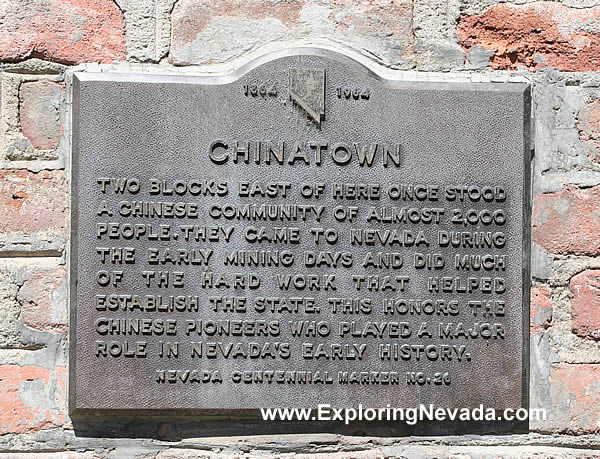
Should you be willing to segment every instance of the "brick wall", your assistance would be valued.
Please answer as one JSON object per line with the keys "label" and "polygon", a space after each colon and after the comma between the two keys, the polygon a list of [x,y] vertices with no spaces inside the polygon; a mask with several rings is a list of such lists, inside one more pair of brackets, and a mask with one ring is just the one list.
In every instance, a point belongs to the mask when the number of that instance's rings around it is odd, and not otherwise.
{"label": "brick wall", "polygon": [[[600,0],[529,1],[463,0],[0,0],[0,66],[1,74],[0,136],[0,453],[36,452],[48,457],[194,457],[199,454],[330,454],[334,457],[372,457],[385,455],[415,457],[458,455],[483,456],[588,456],[600,447],[600,158]],[[331,44],[365,56],[375,65],[422,72],[452,72],[473,78],[501,80],[514,73],[527,77],[533,84],[535,131],[534,191],[532,216],[531,367],[531,404],[549,409],[550,419],[532,424],[528,436],[397,438],[360,436],[360,432],[248,436],[249,425],[236,420],[225,437],[208,422],[200,428],[191,422],[101,421],[73,425],[66,409],[68,301],[66,274],[69,205],[67,120],[69,115],[68,75],[78,63],[97,64],[107,70],[145,63],[144,71],[161,71],[175,67],[224,64],[262,49],[314,42]]]}

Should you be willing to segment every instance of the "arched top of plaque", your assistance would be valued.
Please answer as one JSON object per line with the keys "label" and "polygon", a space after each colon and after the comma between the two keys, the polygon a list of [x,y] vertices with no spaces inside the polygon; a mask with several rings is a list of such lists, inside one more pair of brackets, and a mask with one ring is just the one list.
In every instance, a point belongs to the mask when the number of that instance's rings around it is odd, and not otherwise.
{"label": "arched top of plaque", "polygon": [[[427,74],[425,78],[422,73],[397,71],[386,67],[357,53],[345,50],[320,47],[292,47],[238,59],[226,65],[210,65],[192,69],[186,69],[185,73],[142,74],[113,72],[93,73],[76,73],[76,80],[104,80],[128,82],[161,83],[183,83],[209,85],[228,85],[244,80],[255,80],[244,86],[244,95],[260,99],[278,100],[284,103],[290,102],[304,111],[318,129],[326,118],[329,97],[345,100],[371,101],[371,85],[399,89],[403,88],[433,90],[490,91],[526,92],[528,85],[525,79],[515,78],[508,83],[472,82],[468,76],[441,74]],[[386,101],[374,97],[369,105],[376,105]]]}
{"label": "arched top of plaque", "polygon": [[369,75],[374,78],[380,79],[384,78],[378,70],[383,71],[385,68],[373,60],[370,60],[359,54],[340,48],[336,49],[321,47],[301,47],[299,46],[271,51],[260,54],[256,54],[240,65],[232,73],[238,77],[256,68],[269,63],[281,60],[290,62],[296,58],[302,58],[315,61],[322,61],[324,65],[331,64],[345,65],[351,67],[354,71]]}

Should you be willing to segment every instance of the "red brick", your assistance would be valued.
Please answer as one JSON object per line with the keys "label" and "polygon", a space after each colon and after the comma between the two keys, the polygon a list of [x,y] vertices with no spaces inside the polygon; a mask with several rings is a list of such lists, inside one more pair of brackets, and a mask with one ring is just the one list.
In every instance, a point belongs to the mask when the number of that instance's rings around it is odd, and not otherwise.
{"label": "red brick", "polygon": [[70,64],[85,62],[109,63],[125,59],[125,25],[123,15],[113,0],[5,0],[0,3],[0,60],[11,61],[19,61],[33,57],[55,62]]}
{"label": "red brick", "polygon": [[36,149],[43,150],[54,149],[58,147],[62,130],[60,110],[64,100],[65,88],[64,84],[47,81],[37,81],[22,83],[19,90],[19,111],[21,127],[24,136],[28,138]]}
{"label": "red brick", "polygon": [[560,396],[548,410],[547,416],[551,420],[559,415],[564,416],[564,430],[573,433],[582,434],[600,432],[600,364],[575,364],[561,363],[552,365],[550,372],[550,382]]}
{"label": "red brick", "polygon": [[11,433],[21,434],[59,427],[64,423],[64,414],[60,408],[60,398],[64,397],[65,390],[66,368],[59,368],[52,370],[31,366],[1,365],[0,370],[0,435]]}
{"label": "red brick", "polygon": [[178,0],[172,14],[172,40],[169,58],[172,64],[183,65],[226,61],[256,47],[272,42],[304,39],[311,36],[334,39],[354,48],[369,51],[383,60],[409,67],[414,57],[414,38],[412,30],[412,0],[370,0],[355,2],[342,1],[306,0],[271,2],[260,0],[236,0],[215,2],[210,0]]}
{"label": "red brick", "polygon": [[530,336],[545,330],[550,326],[552,319],[552,304],[550,298],[550,290],[548,286],[544,285],[536,285],[532,287],[530,297]]}
{"label": "red brick", "polygon": [[584,147],[588,157],[592,161],[598,163],[600,162],[600,101],[594,101],[583,107],[577,118],[577,126],[579,130],[579,136],[584,144]]}
{"label": "red brick", "polygon": [[0,233],[45,231],[49,230],[59,233],[64,237],[67,228],[68,208],[68,187],[66,183],[64,171],[43,171],[36,173],[23,170],[0,170],[0,228]]}
{"label": "red brick", "polygon": [[302,2],[293,2],[271,3],[254,0],[236,0],[225,2],[212,2],[208,0],[200,0],[198,1],[182,1],[178,7],[182,12],[175,15],[175,24],[173,28],[173,37],[174,43],[179,45],[191,42],[195,39],[198,32],[203,29],[216,17],[242,16],[252,19],[259,19],[267,17],[276,18],[289,25],[298,22]]}
{"label": "red brick", "polygon": [[523,67],[533,70],[542,67],[551,67],[566,71],[591,71],[600,69],[600,34],[598,28],[600,17],[600,7],[578,9],[565,6],[557,2],[537,2],[524,5],[502,4],[494,5],[480,15],[468,16],[464,15],[460,18],[457,31],[460,45],[468,52],[473,46],[481,46],[489,50],[495,50],[490,60],[491,67],[495,69],[512,70]]}
{"label": "red brick", "polygon": [[55,270],[36,272],[26,281],[20,289],[17,297],[21,305],[19,320],[29,327],[39,330],[52,332],[65,333],[67,328],[66,270],[62,267]]}
{"label": "red brick", "polygon": [[68,227],[68,189],[64,171],[43,171],[36,173],[23,170],[0,170],[0,228],[0,251],[5,254],[25,252],[43,254],[56,254],[63,251],[67,239]]}
{"label": "red brick", "polygon": [[539,195],[535,197],[532,215],[533,225],[533,238],[536,243],[551,253],[560,254],[595,255],[600,254],[600,208],[598,204],[600,200],[600,186],[582,189],[574,186],[567,186],[556,192]]}
{"label": "red brick", "polygon": [[570,286],[572,296],[571,306],[572,332],[577,335],[587,339],[600,340],[600,270],[587,270],[575,276],[571,279]]}

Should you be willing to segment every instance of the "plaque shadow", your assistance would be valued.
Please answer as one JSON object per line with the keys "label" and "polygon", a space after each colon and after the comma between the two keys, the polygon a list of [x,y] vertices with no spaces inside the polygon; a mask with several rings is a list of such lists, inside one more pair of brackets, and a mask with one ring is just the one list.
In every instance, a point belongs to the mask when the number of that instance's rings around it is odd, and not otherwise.
{"label": "plaque shadow", "polygon": [[525,434],[529,432],[528,421],[425,421],[410,425],[402,421],[357,421],[346,424],[342,421],[264,421],[257,415],[234,416],[180,415],[143,415],[132,413],[126,415],[113,413],[100,415],[88,413],[71,415],[75,437],[110,438],[137,438],[154,439],[163,441],[178,442],[188,438],[197,438],[300,434],[332,434],[363,437],[455,436],[460,435],[494,435]]}

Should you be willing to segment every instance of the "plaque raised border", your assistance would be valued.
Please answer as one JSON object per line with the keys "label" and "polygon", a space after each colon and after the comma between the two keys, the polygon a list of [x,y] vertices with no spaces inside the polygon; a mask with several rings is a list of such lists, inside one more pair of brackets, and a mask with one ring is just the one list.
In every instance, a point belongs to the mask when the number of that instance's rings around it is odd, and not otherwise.
{"label": "plaque raised border", "polygon": [[[521,185],[516,199],[521,205],[512,207],[512,216],[519,221],[520,231],[511,226],[511,230],[520,235],[519,242],[511,242],[512,263],[519,262],[517,281],[517,268],[512,266],[510,283],[512,291],[520,289],[520,294],[510,294],[521,298],[519,317],[511,316],[511,326],[521,329],[513,341],[510,358],[520,358],[519,372],[501,380],[504,382],[496,387],[493,379],[503,367],[498,361],[490,373],[482,372],[489,379],[472,382],[500,392],[508,386],[507,396],[486,399],[489,402],[496,399],[498,408],[506,402],[510,407],[528,406],[529,340],[528,339],[529,251],[530,251],[529,219],[530,220],[530,89],[526,83],[466,83],[466,82],[441,81],[444,82],[406,81],[385,79],[373,70],[344,55],[327,50],[303,48],[268,54],[241,67],[232,73],[211,76],[147,75],[143,74],[98,73],[75,73],[73,80],[71,251],[70,251],[70,312],[69,405],[72,413],[100,412],[125,413],[143,412],[205,413],[204,414],[254,414],[259,407],[280,406],[287,399],[292,406],[304,406],[301,401],[308,394],[302,391],[294,395],[295,387],[277,388],[278,396],[272,397],[274,391],[268,387],[261,393],[252,393],[246,406],[244,384],[236,390],[229,388],[220,395],[218,390],[209,391],[209,402],[194,403],[193,393],[189,390],[183,402],[179,403],[177,398],[157,399],[147,387],[143,386],[144,396],[141,397],[126,389],[111,400],[102,392],[110,378],[104,371],[94,369],[93,360],[77,357],[78,347],[85,346],[85,331],[78,330],[78,324],[85,308],[91,308],[90,292],[93,291],[88,285],[86,297],[88,301],[76,300],[82,292],[80,283],[93,271],[82,252],[82,246],[88,249],[94,245],[86,232],[81,235],[82,222],[91,209],[97,209],[84,190],[93,184],[80,178],[84,169],[91,165],[91,148],[101,144],[100,150],[119,148],[119,144],[112,144],[117,137],[126,144],[127,128],[109,133],[116,137],[108,138],[108,130],[91,135],[89,129],[96,113],[98,114],[99,131],[112,124],[106,121],[111,116],[124,120],[131,120],[142,112],[145,102],[137,101],[135,97],[143,93],[142,86],[150,90],[150,98],[153,102],[162,101],[155,88],[170,88],[174,90],[166,96],[176,95],[176,88],[201,87],[203,96],[223,87],[235,88],[229,94],[231,99],[221,99],[234,107],[248,109],[252,100],[260,100],[254,113],[245,118],[246,122],[260,124],[270,115],[264,111],[268,97],[244,95],[241,88],[252,81],[266,81],[275,73],[279,92],[273,105],[277,113],[284,113],[290,130],[288,137],[327,137],[330,142],[340,141],[357,142],[359,138],[347,138],[351,129],[347,127],[336,138],[331,127],[341,122],[344,110],[356,117],[346,123],[355,123],[361,120],[350,104],[362,104],[361,107],[369,115],[363,121],[380,126],[386,118],[375,118],[386,111],[390,100],[380,97],[385,91],[404,91],[411,107],[419,107],[434,118],[449,120],[456,108],[449,105],[439,106],[427,99],[428,92],[440,98],[435,100],[453,101],[460,107],[478,107],[466,99],[482,97],[483,103],[501,103],[501,95],[513,102],[497,109],[489,105],[489,115],[502,117],[503,122],[512,122],[514,129],[521,128],[507,143],[513,148],[509,153],[511,166],[516,167],[516,155],[521,155],[522,170],[512,169]],[[345,397],[353,406],[358,402],[374,403],[377,398],[392,404],[396,401],[405,406],[411,399],[420,402],[432,401],[448,408],[443,404],[464,403],[472,396],[456,396],[446,390],[446,396],[433,400],[427,395],[422,399],[407,396],[406,385],[399,400],[391,386],[354,385],[354,393],[368,395]],[[95,85],[116,88],[116,93],[104,93],[108,100],[102,101],[95,94],[91,100],[84,92]],[[310,82],[310,88],[320,87],[324,94],[322,106],[320,93],[302,93],[303,78],[314,78],[318,83]],[[299,69],[294,78],[300,78],[299,89],[294,92],[284,86],[291,81],[290,69]],[[165,115],[175,118],[182,107],[164,102]],[[341,89],[339,100],[347,103],[345,108],[336,107],[331,102],[337,87]],[[380,168],[371,178],[379,176],[381,183],[387,183],[389,168]],[[128,94],[120,113],[113,111],[118,106],[111,98]],[[158,124],[155,127],[170,139],[184,134],[169,134],[169,126]],[[147,136],[154,141],[145,146],[154,151],[168,144],[158,143],[149,132]],[[500,135],[490,126],[489,137],[502,144],[504,131]],[[344,398],[341,391],[326,401],[339,405]],[[105,164],[98,166],[98,173],[110,176],[113,171]],[[490,158],[482,151],[481,167],[491,167]],[[199,125],[197,120],[189,124],[174,122],[176,129]],[[86,371],[100,371],[96,376],[78,381]],[[438,166],[454,170],[452,160],[443,160]],[[220,109],[212,98],[206,109],[216,112]],[[451,129],[458,127],[448,121],[448,136],[457,142]],[[454,389],[462,392],[478,393],[472,386]],[[473,129],[483,134],[484,129],[479,121],[475,120]],[[178,390],[177,386],[161,385],[162,390]],[[323,71],[322,86],[314,71]],[[359,181],[353,173],[347,174],[349,181]],[[310,396],[310,406],[314,407],[318,397]],[[404,132],[400,143],[410,140],[410,136]],[[330,164],[328,167],[344,167],[341,156],[339,164]],[[164,164],[154,174],[167,173]],[[124,378],[122,369],[111,376]],[[413,170],[409,175],[413,182],[418,178]],[[446,115],[438,115],[436,109],[444,108]],[[418,163],[416,155],[409,153],[409,159]],[[407,123],[407,117],[400,116],[399,124]],[[147,107],[153,117],[158,108]],[[199,156],[208,144],[198,146]],[[138,381],[128,378],[125,387]],[[213,123],[206,129],[220,131]],[[508,176],[506,170],[500,171],[503,180]],[[107,110],[105,113],[91,112],[100,108]],[[235,222],[239,227],[253,222]],[[344,89],[349,88],[350,96],[346,99]],[[220,132],[212,137],[220,139],[224,135]],[[134,365],[137,376],[143,370]],[[439,148],[444,148],[444,140],[438,141]],[[379,141],[393,142],[390,136]],[[517,244],[521,256],[515,258]],[[483,108],[472,116],[483,115]],[[513,209],[522,208],[516,217]],[[119,156],[113,150],[111,160]],[[289,171],[282,171],[284,177],[289,177]],[[278,131],[277,138],[287,137]],[[519,380],[510,384],[511,376]],[[134,94],[124,88],[135,88]],[[493,143],[481,141],[490,148]],[[214,167],[221,172],[224,165]],[[380,133],[390,134],[382,127]],[[390,315],[389,320],[401,320]],[[176,168],[183,165],[174,161]],[[285,323],[289,317],[280,317]],[[103,151],[96,160],[103,158]],[[431,181],[424,177],[424,184]],[[117,240],[116,245],[126,242]],[[520,146],[519,152],[513,147]]]}

